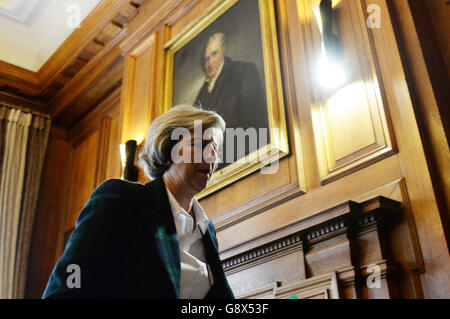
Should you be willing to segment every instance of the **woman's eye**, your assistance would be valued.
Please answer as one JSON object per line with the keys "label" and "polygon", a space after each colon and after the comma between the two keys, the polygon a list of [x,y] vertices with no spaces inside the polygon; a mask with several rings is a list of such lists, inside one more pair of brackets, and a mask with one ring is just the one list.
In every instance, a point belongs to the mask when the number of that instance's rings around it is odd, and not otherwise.
{"label": "woman's eye", "polygon": [[201,147],[204,151],[209,145],[216,153],[217,149],[217,146],[213,144],[210,142],[206,142],[201,145],[202,144],[198,143],[193,142],[192,144],[191,142],[191,146],[197,147]]}

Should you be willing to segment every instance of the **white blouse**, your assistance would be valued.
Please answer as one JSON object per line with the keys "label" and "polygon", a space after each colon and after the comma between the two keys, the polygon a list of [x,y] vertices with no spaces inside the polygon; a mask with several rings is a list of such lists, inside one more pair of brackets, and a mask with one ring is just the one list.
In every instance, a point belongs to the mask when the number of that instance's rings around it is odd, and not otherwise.
{"label": "white blouse", "polygon": [[193,230],[194,219],[183,209],[170,191],[166,188],[170,205],[174,219],[178,236],[180,251],[181,268],[180,279],[180,299],[197,299],[204,298],[213,284],[212,274],[209,266],[205,262],[205,256],[202,238],[208,226],[209,219],[196,199],[194,199],[192,208],[195,216],[196,224],[194,231]]}

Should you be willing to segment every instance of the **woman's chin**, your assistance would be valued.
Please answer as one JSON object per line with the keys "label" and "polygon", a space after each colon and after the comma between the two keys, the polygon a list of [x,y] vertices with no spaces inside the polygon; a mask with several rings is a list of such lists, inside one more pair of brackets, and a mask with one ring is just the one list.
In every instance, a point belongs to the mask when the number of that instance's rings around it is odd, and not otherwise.
{"label": "woman's chin", "polygon": [[199,191],[203,190],[207,185],[209,180],[208,176],[199,176],[195,181],[195,188]]}

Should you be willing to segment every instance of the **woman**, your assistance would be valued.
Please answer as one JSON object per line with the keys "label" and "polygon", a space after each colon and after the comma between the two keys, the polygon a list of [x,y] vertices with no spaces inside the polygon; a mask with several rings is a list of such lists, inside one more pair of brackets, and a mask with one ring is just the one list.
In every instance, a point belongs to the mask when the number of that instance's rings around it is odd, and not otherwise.
{"label": "woman", "polygon": [[218,253],[218,245],[214,227],[193,195],[204,189],[217,164],[217,148],[222,142],[226,124],[217,113],[185,105],[174,107],[154,120],[150,126],[140,158],[144,170],[153,180],[145,185],[114,179],[106,181],[95,190],[78,217],[75,228],[62,255],[52,273],[42,298],[234,298],[223,271]]}

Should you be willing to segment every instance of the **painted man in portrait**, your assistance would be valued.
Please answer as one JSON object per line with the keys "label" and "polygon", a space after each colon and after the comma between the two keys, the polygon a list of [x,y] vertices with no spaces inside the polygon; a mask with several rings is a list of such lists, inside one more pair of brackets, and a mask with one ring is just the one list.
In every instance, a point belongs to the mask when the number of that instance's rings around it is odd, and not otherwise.
{"label": "painted man in portrait", "polygon": [[[207,109],[212,109],[221,115],[226,122],[228,128],[237,128],[241,127],[245,130],[248,128],[254,127],[258,132],[258,128],[268,128],[268,119],[265,95],[265,91],[261,84],[257,69],[255,64],[241,61],[234,61],[226,55],[226,41],[224,33],[216,33],[209,38],[202,55],[202,67],[205,74],[205,81],[197,96],[195,104]],[[245,154],[248,154],[250,148],[246,147]],[[226,159],[224,151],[224,161]],[[226,144],[224,139],[224,148]],[[253,147],[250,151],[254,151]]]}

